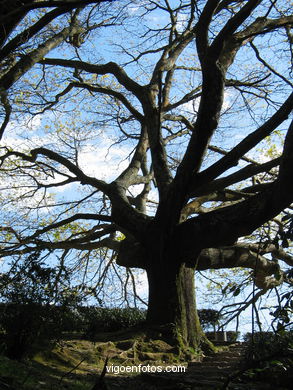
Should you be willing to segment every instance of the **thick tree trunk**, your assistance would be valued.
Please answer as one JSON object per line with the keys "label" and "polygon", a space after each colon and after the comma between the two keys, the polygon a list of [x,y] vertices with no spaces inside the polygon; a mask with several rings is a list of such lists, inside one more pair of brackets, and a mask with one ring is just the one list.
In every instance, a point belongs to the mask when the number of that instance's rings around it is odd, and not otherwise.
{"label": "thick tree trunk", "polygon": [[[146,235],[152,237],[148,244],[149,251],[133,239],[129,238],[121,242],[117,259],[117,264],[126,267],[136,267],[146,269],[148,277],[149,289],[149,296],[147,317],[148,327],[151,337],[157,337],[177,347],[179,352],[204,350],[206,352],[214,350],[213,346],[207,339],[202,330],[197,313],[196,306],[194,279],[194,268],[186,267],[185,263],[176,262],[176,250],[172,249],[172,245],[168,241],[164,246],[160,245],[159,232],[158,235]],[[166,254],[162,248],[166,248]]]}
{"label": "thick tree trunk", "polygon": [[159,329],[161,337],[172,345],[176,345],[180,351],[194,350],[199,351],[206,343],[206,339],[200,325],[196,309],[194,281],[194,270],[185,266],[185,264],[177,265],[172,264],[164,265],[160,264],[154,265],[147,270],[149,285],[149,298],[147,318],[149,326]]}

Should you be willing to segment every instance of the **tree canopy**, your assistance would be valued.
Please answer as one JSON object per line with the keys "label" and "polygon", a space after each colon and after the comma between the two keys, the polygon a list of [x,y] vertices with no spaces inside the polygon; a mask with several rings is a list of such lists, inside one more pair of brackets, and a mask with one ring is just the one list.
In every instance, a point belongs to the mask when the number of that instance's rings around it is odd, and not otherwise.
{"label": "tree canopy", "polygon": [[[43,9],[41,19],[23,30],[18,18],[11,28],[15,33],[5,38],[4,55],[11,46],[15,64],[7,66],[1,79],[2,90],[9,91],[9,95],[2,93],[2,103],[6,114],[5,127],[10,117],[15,130],[7,133],[1,150],[2,200],[1,257],[17,259],[36,251],[48,256],[55,252],[61,267],[75,256],[86,269],[88,257],[96,259],[97,267],[107,248],[117,255],[117,265],[146,269],[150,286],[148,320],[159,324],[170,323],[179,313],[188,316],[188,311],[181,306],[185,289],[192,289],[191,274],[196,270],[242,267],[254,269],[254,281],[263,292],[289,278],[280,265],[292,266],[292,257],[284,239],[290,236],[293,170],[293,124],[288,121],[293,105],[292,84],[290,80],[292,69],[292,15],[287,1],[252,0],[244,1],[219,0],[197,1],[176,1],[161,0],[136,2],[120,1],[75,9],[78,2],[51,2],[54,10]],[[36,133],[31,133],[20,126],[32,116],[40,119]],[[16,50],[26,31],[27,55]],[[66,27],[56,25],[52,14],[61,14]],[[101,170],[102,154],[108,160]],[[177,279],[182,281],[182,292],[178,291]],[[16,126],[23,129],[17,136]],[[164,308],[168,302],[169,314]]]}
{"label": "tree canopy", "polygon": [[[0,89],[1,103],[3,111],[3,119],[0,130],[0,140],[2,136],[9,121],[12,109],[9,98],[8,90],[42,58],[52,50],[66,40],[70,41],[73,44],[79,44],[78,40],[84,34],[89,32],[89,28],[86,29],[82,26],[76,24],[76,17],[81,10],[88,4],[94,3],[98,5],[105,1],[109,2],[112,0],[66,0],[62,1],[56,0],[39,1],[33,0],[26,0],[22,1],[16,0],[2,0],[0,5],[1,7],[0,30],[0,62],[1,66],[0,81]],[[52,23],[70,12],[72,16],[62,30],[57,23],[53,28]],[[31,18],[30,11],[39,10],[34,12]],[[97,28],[98,26],[92,26],[92,28]],[[99,27],[104,24],[102,22]]]}

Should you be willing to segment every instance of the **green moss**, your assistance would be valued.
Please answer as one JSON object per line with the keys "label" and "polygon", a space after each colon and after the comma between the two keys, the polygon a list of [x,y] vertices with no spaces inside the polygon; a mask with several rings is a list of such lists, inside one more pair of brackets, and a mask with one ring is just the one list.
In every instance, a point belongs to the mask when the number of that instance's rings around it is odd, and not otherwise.
{"label": "green moss", "polygon": [[84,390],[86,384],[90,385],[90,383],[85,377],[81,380],[77,378],[67,378],[61,379],[65,372],[69,372],[67,367],[64,373],[60,366],[54,369],[47,361],[39,362],[34,360],[21,362],[15,361],[2,356],[0,356],[0,376],[2,382],[10,386],[19,390],[33,390],[37,389],[42,390],[51,390],[52,388],[56,388],[63,390],[70,388],[72,390]]}
{"label": "green moss", "polygon": [[[87,340],[64,340],[55,345],[47,345],[28,360],[20,362],[10,360],[0,355],[0,376],[6,383],[19,390],[52,390],[52,388],[76,390],[83,390],[92,388],[94,381],[99,375],[104,365],[107,356],[111,355],[108,364],[131,365],[145,364],[158,365],[167,365],[171,363],[183,364],[181,363],[186,360],[187,355],[183,356],[178,354],[178,349],[164,341],[159,339],[151,339],[136,333],[132,334],[128,332],[127,337],[125,333],[120,334],[121,338],[117,337],[115,341],[110,341],[104,338],[104,341],[94,343]],[[190,350],[190,354],[195,354],[195,350]]]}

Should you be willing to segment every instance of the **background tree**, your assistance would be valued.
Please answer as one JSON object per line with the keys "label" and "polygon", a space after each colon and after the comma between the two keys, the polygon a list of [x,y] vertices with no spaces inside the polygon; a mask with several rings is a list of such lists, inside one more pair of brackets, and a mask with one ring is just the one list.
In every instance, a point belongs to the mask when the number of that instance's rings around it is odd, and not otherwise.
{"label": "background tree", "polygon": [[1,302],[0,306],[1,318],[0,324],[2,341],[1,348],[9,358],[20,360],[22,358],[32,350],[41,339],[47,339],[52,338],[59,339],[64,322],[69,322],[66,316],[70,317],[70,309],[75,307],[82,302],[80,296],[76,294],[76,289],[70,287],[70,276],[59,269],[55,269],[45,266],[42,262],[38,253],[33,253],[24,259],[23,264],[17,263],[13,264],[9,272],[0,275],[1,297]]}
{"label": "background tree", "polygon": [[[280,226],[280,213],[289,208],[292,201],[292,192],[288,191],[288,183],[292,182],[292,159],[293,125],[287,121],[293,106],[292,84],[289,80],[290,68],[283,66],[291,60],[290,31],[293,19],[287,2],[255,1],[165,1],[136,3],[120,1],[112,10],[123,8],[128,14],[125,23],[99,38],[87,42],[97,48],[102,41],[110,51],[87,50],[86,43],[73,52],[54,53],[54,57],[38,59],[37,81],[29,80],[23,81],[27,99],[14,98],[20,105],[17,111],[36,114],[50,112],[41,125],[44,130],[54,126],[45,139],[31,140],[17,150],[7,143],[2,149],[2,171],[6,181],[3,191],[3,235],[1,253],[2,257],[17,256],[36,251],[56,252],[63,261],[72,259],[73,250],[85,252],[107,247],[117,253],[117,263],[124,266],[145,269],[148,277],[149,295],[147,319],[150,326],[159,327],[163,338],[180,346],[198,348],[204,339],[196,313],[194,290],[194,270],[246,267],[254,270],[253,279],[263,293],[286,278],[276,258],[292,266],[292,257],[268,237],[260,242],[256,234],[244,242],[238,239],[252,234],[259,227],[271,221]],[[119,164],[113,162],[116,171],[103,179],[103,172],[92,174],[85,163],[86,151],[92,150],[98,168],[98,149],[104,147],[106,136],[111,139],[110,156],[115,144],[120,146]],[[260,161],[256,148],[266,149],[264,141],[268,136],[281,138],[279,156]],[[50,189],[71,185],[65,199],[53,198]],[[115,62],[103,60],[102,56],[115,58]],[[268,253],[274,255],[274,261],[266,257]]]}

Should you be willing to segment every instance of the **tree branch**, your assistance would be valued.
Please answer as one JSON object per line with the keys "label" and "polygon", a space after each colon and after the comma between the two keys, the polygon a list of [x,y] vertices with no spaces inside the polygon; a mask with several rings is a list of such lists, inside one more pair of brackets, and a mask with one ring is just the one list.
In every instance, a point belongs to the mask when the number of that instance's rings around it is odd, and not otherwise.
{"label": "tree branch", "polygon": [[127,75],[127,73],[119,66],[115,62],[110,62],[106,64],[101,65],[97,65],[75,60],[70,60],[51,58],[48,58],[37,61],[42,64],[49,65],[61,66],[62,67],[83,70],[89,73],[100,75],[112,74],[122,86],[123,86],[129,91],[133,93],[140,101],[144,101],[144,88]]}
{"label": "tree branch", "polygon": [[274,159],[265,163],[257,165],[251,164],[243,168],[232,174],[222,178],[213,181],[204,186],[200,187],[194,192],[190,194],[190,197],[201,196],[209,192],[221,190],[227,187],[240,182],[249,178],[253,177],[253,176],[263,172],[269,172],[273,168],[280,164],[281,157]]}
{"label": "tree branch", "polygon": [[248,0],[246,4],[231,18],[229,20],[214,40],[210,47],[208,55],[215,59],[219,58],[221,52],[224,46],[226,40],[230,38],[232,35],[242,24],[250,15],[254,9],[258,7],[262,0]]}
{"label": "tree branch", "polygon": [[198,54],[200,60],[203,65],[207,52],[209,46],[208,37],[209,26],[212,20],[212,18],[221,0],[208,0],[206,3],[204,8],[201,14],[198,22],[196,28],[196,42]]}
{"label": "tree branch", "polygon": [[67,12],[72,9],[72,6],[64,6],[60,8],[57,8],[46,14],[41,18],[33,25],[23,31],[8,42],[0,51],[0,61],[2,61],[7,55],[11,53],[17,48],[27,42],[47,25],[59,16]]}
{"label": "tree branch", "polygon": [[142,125],[142,128],[140,138],[135,150],[133,157],[130,162],[128,166],[119,176],[115,181],[121,185],[125,187],[125,190],[131,185],[135,183],[138,178],[137,176],[140,169],[142,163],[145,158],[147,150],[149,146],[148,139],[147,129],[145,125]]}
{"label": "tree branch", "polygon": [[1,166],[5,160],[12,156],[18,157],[26,161],[32,162],[36,161],[38,156],[41,155],[61,164],[77,177],[81,184],[85,185],[86,184],[90,185],[102,191],[107,194],[109,189],[108,185],[104,181],[85,175],[84,172],[73,163],[64,157],[57,153],[48,149],[44,148],[37,148],[30,151],[30,155],[15,151],[9,151],[0,157]]}
{"label": "tree branch", "polygon": [[286,136],[279,172],[277,179],[270,187],[242,202],[189,219],[176,227],[173,238],[174,242],[174,251],[176,251],[176,245],[175,241],[180,242],[180,253],[177,254],[183,258],[192,259],[201,249],[233,244],[238,238],[249,235],[259,226],[273,218],[286,208],[289,207],[293,200],[293,193],[288,190],[288,183],[293,182],[293,120]]}
{"label": "tree branch", "polygon": [[293,92],[275,114],[259,128],[246,137],[234,148],[218,161],[206,169],[199,173],[194,175],[191,186],[191,192],[194,192],[199,187],[220,175],[230,168],[238,164],[239,159],[241,158],[250,150],[273,131],[282,123],[287,119],[293,108]]}
{"label": "tree branch", "polygon": [[45,110],[52,108],[55,104],[59,102],[60,98],[70,92],[73,88],[77,88],[84,89],[89,91],[103,94],[114,97],[120,101],[138,121],[143,122],[143,115],[137,110],[135,108],[123,94],[110,88],[98,85],[94,85],[83,82],[79,82],[71,81],[65,89],[61,92],[56,95],[55,100],[48,105]]}
{"label": "tree branch", "polygon": [[211,248],[203,250],[198,259],[196,270],[201,271],[209,269],[220,269],[240,267],[252,269],[256,271],[255,276],[255,282],[257,286],[262,289],[266,289],[275,287],[283,282],[283,279],[274,277],[274,275],[280,275],[281,271],[277,262],[269,260],[262,256],[250,251],[249,249],[237,246],[230,246],[232,247]]}
{"label": "tree branch", "polygon": [[45,227],[41,229],[36,230],[36,231],[31,237],[30,235],[30,239],[33,239],[49,231],[66,225],[78,220],[96,220],[108,222],[112,222],[112,220],[110,216],[99,214],[82,213],[78,213],[61,221],[48,225]]}

